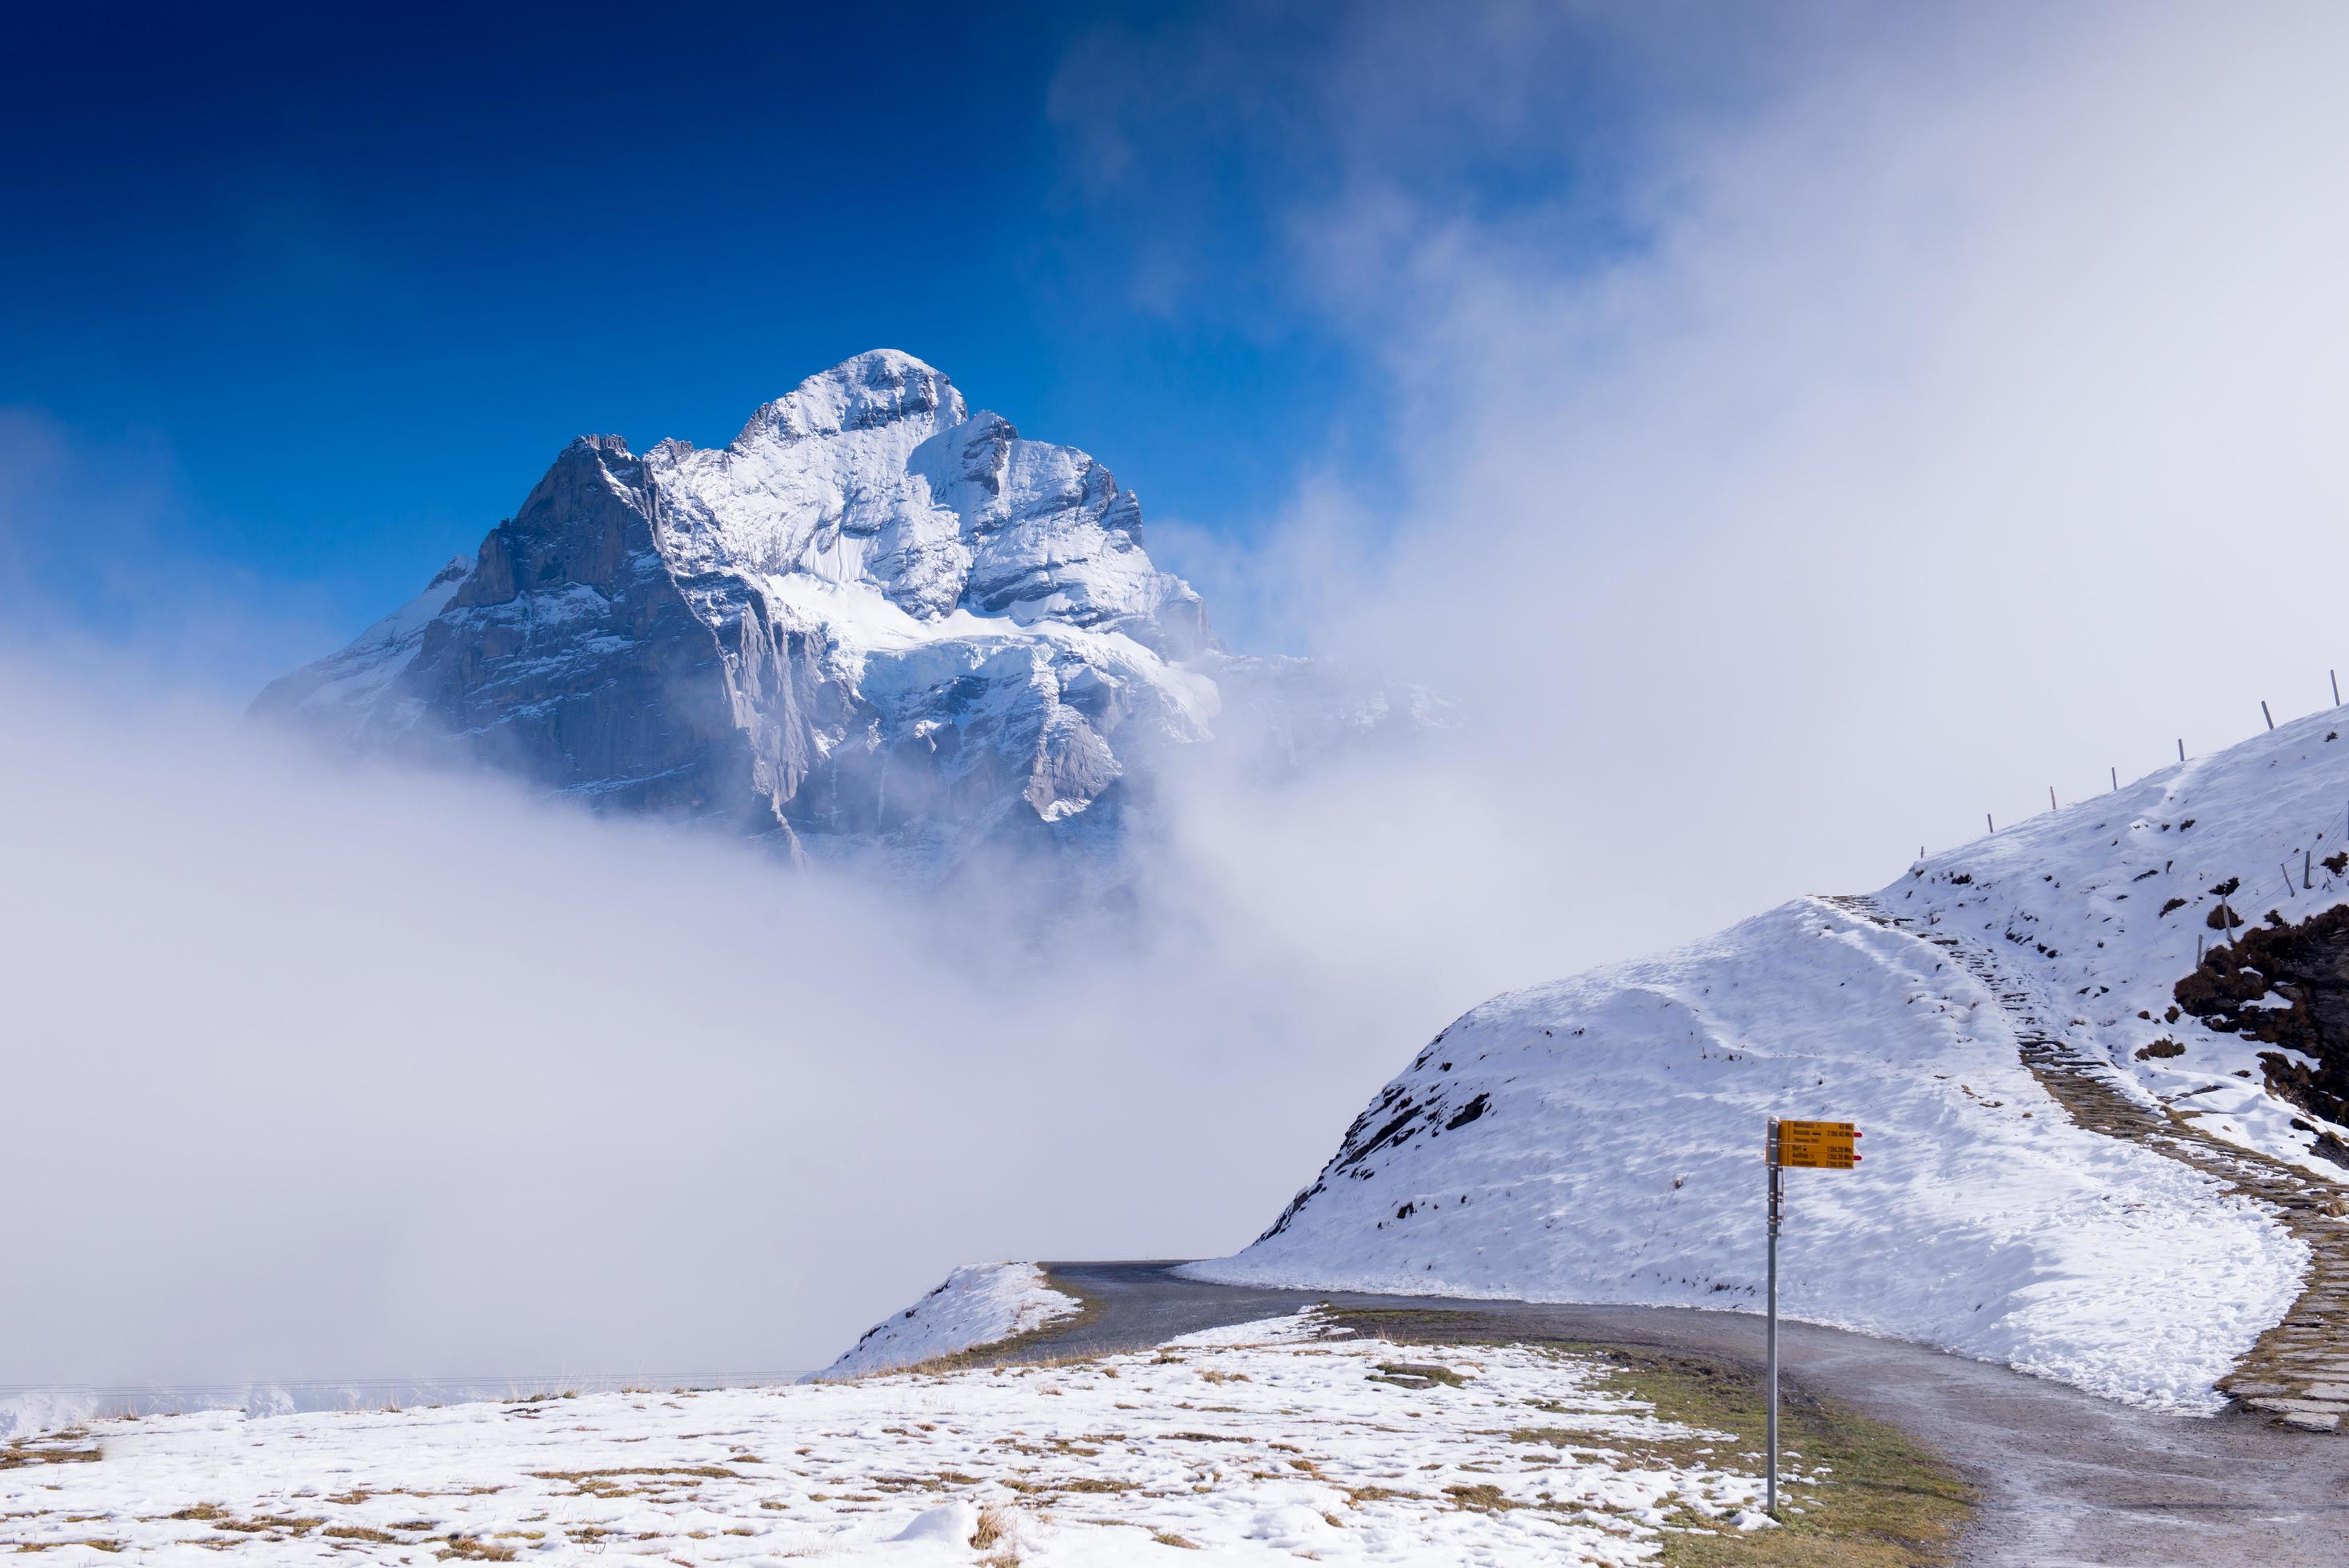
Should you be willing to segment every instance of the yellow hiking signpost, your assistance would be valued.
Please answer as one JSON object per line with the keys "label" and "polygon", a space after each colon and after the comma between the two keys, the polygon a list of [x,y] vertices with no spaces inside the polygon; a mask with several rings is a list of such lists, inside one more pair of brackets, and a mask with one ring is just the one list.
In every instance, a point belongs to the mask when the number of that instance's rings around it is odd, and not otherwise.
{"label": "yellow hiking signpost", "polygon": [[1783,1170],[1788,1167],[1850,1171],[1862,1160],[1855,1146],[1861,1135],[1853,1122],[1770,1119],[1767,1123],[1764,1157],[1767,1169],[1767,1365],[1768,1368],[1766,1512],[1774,1518],[1777,1515],[1776,1478],[1779,1454],[1778,1400],[1777,1252],[1783,1205]]}
{"label": "yellow hiking signpost", "polygon": [[1855,1140],[1860,1136],[1854,1124],[1847,1122],[1781,1120],[1775,1123],[1778,1143],[1777,1162],[1780,1166],[1846,1170],[1853,1168],[1860,1158],[1855,1151]]}

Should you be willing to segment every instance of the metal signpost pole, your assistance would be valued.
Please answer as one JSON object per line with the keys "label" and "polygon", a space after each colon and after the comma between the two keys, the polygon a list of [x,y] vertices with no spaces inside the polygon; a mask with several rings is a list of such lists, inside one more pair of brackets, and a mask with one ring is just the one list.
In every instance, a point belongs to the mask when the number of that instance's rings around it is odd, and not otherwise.
{"label": "metal signpost pole", "polygon": [[1777,1473],[1779,1458],[1778,1342],[1778,1244],[1783,1209],[1783,1171],[1788,1167],[1844,1171],[1855,1171],[1861,1159],[1856,1149],[1860,1131],[1852,1122],[1772,1119],[1766,1121],[1765,1159],[1768,1178],[1767,1357],[1767,1474],[1765,1481],[1765,1510],[1774,1519],[1777,1513]]}
{"label": "metal signpost pole", "polygon": [[1765,1512],[1775,1519],[1777,1515],[1778,1424],[1778,1367],[1777,1261],[1782,1186],[1778,1120],[1769,1119],[1766,1143],[1767,1203],[1767,1465],[1765,1486]]}

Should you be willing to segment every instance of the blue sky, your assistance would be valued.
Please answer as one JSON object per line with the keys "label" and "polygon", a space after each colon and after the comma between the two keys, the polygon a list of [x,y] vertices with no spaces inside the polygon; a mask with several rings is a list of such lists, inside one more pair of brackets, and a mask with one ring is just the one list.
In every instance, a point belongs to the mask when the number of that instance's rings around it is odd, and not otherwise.
{"label": "blue sky", "polygon": [[[1603,809],[1628,822],[1710,810],[1723,725],[1801,828],[1699,912],[1659,908],[1653,932],[1696,930],[1839,864],[1862,886],[1877,864],[2172,757],[2329,694],[2330,620],[2285,614],[2224,650],[2147,632],[2149,615],[2267,614],[2270,562],[2329,561],[2345,501],[2336,449],[2349,309],[2328,269],[2349,235],[2328,69],[2349,53],[2334,7],[2280,5],[2247,22],[2189,4],[1866,5],[1839,0],[1297,5],[1191,0],[1149,7],[684,8],[86,5],[14,18],[0,196],[0,634],[81,634],[233,703],[397,603],[516,505],[564,440],[586,430],[722,443],[758,403],[852,352],[887,345],[925,356],[1030,433],[1092,450],[1141,493],[1160,556],[1197,580],[1235,645],[1350,654],[1472,699],[1496,747],[1479,776],[1538,781],[1593,753],[1639,755]],[[1912,663],[1816,658],[1818,628],[1924,645],[1933,669],[2000,671],[2027,648],[2033,678],[1932,686]],[[1678,704],[1731,671],[1739,702],[1711,727],[1677,725]]]}
{"label": "blue sky", "polygon": [[[1299,464],[1351,445],[1376,462],[1377,384],[1322,315],[1299,304],[1273,264],[1253,131],[1111,150],[1088,75],[1182,18],[1164,10],[1092,14],[1017,5],[924,8],[703,7],[653,18],[621,8],[97,5],[18,16],[0,124],[10,146],[38,150],[0,168],[10,239],[0,253],[0,402],[73,454],[65,505],[97,509],[92,491],[128,486],[138,545],[90,517],[37,547],[46,586],[70,609],[102,619],[109,589],[87,555],[120,542],[241,597],[275,627],[223,658],[304,656],[396,602],[513,507],[564,439],[588,430],[721,444],[757,404],[848,354],[886,345],[924,356],[1032,433],[1094,450],[1161,515],[1240,532],[1279,503]],[[1102,91],[1133,90],[1111,61]]]}

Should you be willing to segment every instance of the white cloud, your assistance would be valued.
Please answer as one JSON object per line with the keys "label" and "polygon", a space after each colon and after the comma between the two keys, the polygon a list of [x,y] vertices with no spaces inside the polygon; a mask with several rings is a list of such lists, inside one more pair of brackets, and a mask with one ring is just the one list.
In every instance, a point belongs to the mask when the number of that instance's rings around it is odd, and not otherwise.
{"label": "white cloud", "polygon": [[1169,919],[1073,925],[1021,895],[911,898],[788,872],[753,848],[667,828],[585,819],[477,781],[328,768],[191,698],[140,696],[118,679],[89,686],[15,658],[0,668],[0,810],[10,822],[0,982],[7,1000],[12,1202],[0,1207],[0,1246],[21,1286],[0,1298],[0,1383],[769,1369],[818,1366],[958,1260],[1223,1251],[1250,1235],[1384,1068],[1387,983],[1347,993],[1198,908]]}
{"label": "white cloud", "polygon": [[[1299,530],[1327,562],[1325,518],[1349,501],[1388,521],[1340,575],[1321,572],[1299,602],[1326,609],[1310,640],[1397,663],[1469,696],[1488,723],[1462,758],[1494,820],[1515,821],[1579,909],[1561,929],[1557,970],[1700,932],[1800,890],[1877,884],[1925,842],[1937,847],[2103,784],[2257,727],[2260,698],[2292,714],[2330,702],[2326,668],[2346,661],[2323,588],[2349,495],[2335,434],[2349,415],[2349,304],[2333,275],[2349,240],[2349,190],[2334,176],[2349,106],[2330,86],[2349,54],[2349,23],[2336,8],[2082,7],[1906,9],[1897,29],[1873,15],[1807,12],[1736,78],[1694,103],[1668,91],[1588,156],[1609,163],[1600,191],[1570,181],[1482,201],[1359,148],[1359,133],[1334,124],[1321,143],[1346,171],[1335,194],[1286,193],[1298,287],[1393,377],[1402,492],[1332,496],[1318,476]],[[1512,151],[1475,110],[1427,111],[1432,143]],[[1426,42],[1426,76],[1474,94],[1486,50]],[[1716,81],[1723,51],[1685,9],[1666,14],[1693,69]],[[1526,916],[1523,879],[1500,878],[1494,923]],[[1654,69],[1661,27],[1633,38],[1629,69]],[[1570,93],[1545,111],[1561,139],[1579,133]]]}

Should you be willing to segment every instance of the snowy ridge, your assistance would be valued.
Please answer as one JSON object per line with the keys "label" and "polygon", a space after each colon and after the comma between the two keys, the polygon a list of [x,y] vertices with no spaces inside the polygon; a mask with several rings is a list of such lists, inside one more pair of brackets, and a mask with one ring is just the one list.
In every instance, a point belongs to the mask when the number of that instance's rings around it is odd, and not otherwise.
{"label": "snowy ridge", "polygon": [[[2319,1140],[2349,1132],[2316,1107],[2271,1092],[2272,1056],[2313,1068],[2318,1059],[2208,1024],[2178,1007],[2178,985],[2243,925],[2298,925],[2349,902],[2349,862],[2323,863],[2349,844],[2349,746],[2341,732],[2349,712],[2333,710],[2285,724],[2225,750],[2166,768],[2109,793],[2028,820],[1920,863],[1874,897],[1885,911],[1920,930],[1992,945],[2004,970],[2032,987],[2066,1047],[2108,1068],[2145,1097],[2178,1103],[2204,1130],[2336,1180],[2349,1170],[2315,1153]],[[2288,1011],[2292,1003],[2277,993],[2265,1005]],[[2306,1004],[2323,1011],[2327,997],[2311,995]]]}
{"label": "snowy ridge", "polygon": [[302,711],[320,726],[349,733],[371,724],[394,730],[414,724],[418,706],[401,696],[396,684],[420,650],[426,627],[447,608],[473,571],[473,559],[459,555],[443,565],[417,596],[364,630],[345,648],[273,683],[274,701],[291,710]]}
{"label": "snowy ridge", "polygon": [[528,1400],[557,1388],[568,1394],[719,1384],[732,1387],[767,1386],[798,1380],[802,1374],[771,1372],[713,1372],[707,1367],[685,1371],[637,1371],[612,1374],[455,1378],[288,1379],[208,1385],[131,1385],[109,1387],[0,1387],[0,1443],[95,1422],[230,1411],[257,1419],[300,1413],[373,1411],[469,1403]]}
{"label": "snowy ridge", "polygon": [[853,1379],[924,1364],[982,1346],[992,1345],[1061,1320],[1082,1310],[1080,1300],[1048,1285],[1043,1271],[1032,1263],[962,1265],[917,1303],[869,1329],[852,1349],[810,1381]]}
{"label": "snowy ridge", "polygon": [[[356,745],[487,765],[601,808],[695,817],[822,855],[880,853],[910,868],[952,867],[989,840],[1028,834],[1081,847],[1113,836],[1123,787],[1171,751],[1216,740],[1226,675],[1246,693],[1230,720],[1291,767],[1371,731],[1414,732],[1447,721],[1427,695],[1290,660],[1263,665],[1222,651],[1197,593],[1146,554],[1139,500],[1085,452],[1025,438],[1000,415],[972,409],[943,374],[908,355],[882,349],[847,360],[760,408],[724,449],[665,440],[638,456],[617,436],[581,438],[468,561],[442,570],[422,596],[338,653],[273,683],[254,709]],[[1098,806],[1110,821],[1077,823]]]}
{"label": "snowy ridge", "polygon": [[[1903,923],[1897,930],[1827,901],[1802,899],[1678,951],[1495,999],[1444,1030],[1357,1119],[1320,1175],[1247,1250],[1194,1269],[1206,1278],[1319,1286],[1754,1308],[1762,1286],[1760,1139],[1768,1116],[1853,1119],[1867,1135],[1857,1172],[1791,1172],[1781,1289],[1791,1315],[1928,1342],[2148,1406],[2209,1411],[2224,1404],[2213,1387],[2298,1296],[2311,1253],[2260,1202],[2150,1147],[2079,1127],[2024,1064],[2022,1017],[2061,1037],[2047,1045],[2152,1107],[2170,1102],[2199,1130],[2293,1163],[2313,1181],[2343,1175],[2318,1150],[2348,1131],[2324,1112],[2344,1058],[2321,963],[2250,1007],[2199,1018],[2175,999],[2220,928],[2221,902],[2280,935],[2349,902],[2349,861],[2339,861],[2349,795],[2349,744],[2322,714],[1920,863],[1870,902]],[[1952,940],[1995,949],[1996,974],[2033,1004],[2015,1013],[1945,944]]]}

